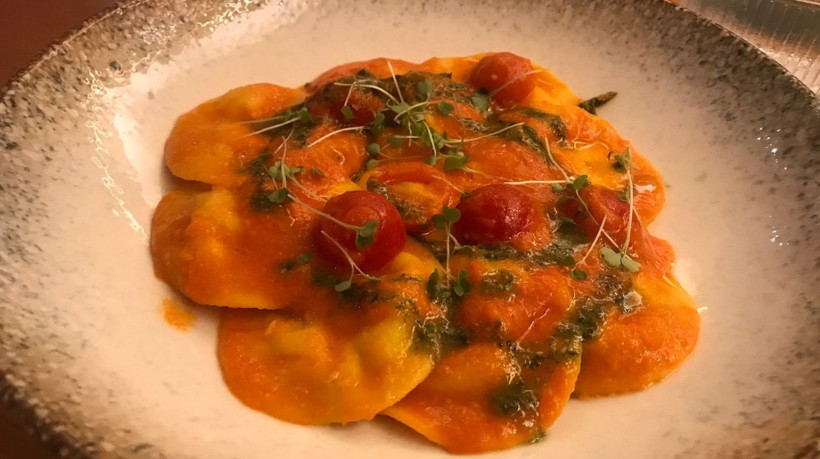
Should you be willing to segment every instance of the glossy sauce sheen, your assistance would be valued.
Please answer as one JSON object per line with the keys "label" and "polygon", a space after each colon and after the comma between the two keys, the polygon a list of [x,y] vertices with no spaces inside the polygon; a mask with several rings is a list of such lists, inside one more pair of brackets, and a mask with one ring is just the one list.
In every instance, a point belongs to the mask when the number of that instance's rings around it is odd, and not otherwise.
{"label": "glossy sauce sheen", "polygon": [[[156,275],[197,303],[223,307],[217,353],[227,386],[245,405],[286,421],[302,424],[348,423],[382,414],[395,418],[452,453],[473,453],[501,449],[541,439],[571,396],[592,397],[638,391],[666,377],[694,350],[700,324],[694,302],[672,275],[674,254],[669,244],[648,234],[647,226],[664,206],[664,187],[660,174],[609,123],[579,107],[580,99],[550,73],[519,56],[501,53],[459,58],[434,58],[420,64],[383,59],[340,65],[297,90],[264,83],[238,88],[181,116],[166,144],[165,165],[186,183],[163,198],[154,215],[151,243]],[[374,239],[360,248],[357,229],[372,219],[378,226]],[[629,259],[620,266],[602,254],[625,249]],[[447,209],[460,209],[458,221],[443,224]],[[328,217],[344,219],[355,229],[344,229]],[[344,211],[333,209],[342,197],[349,200]]]}

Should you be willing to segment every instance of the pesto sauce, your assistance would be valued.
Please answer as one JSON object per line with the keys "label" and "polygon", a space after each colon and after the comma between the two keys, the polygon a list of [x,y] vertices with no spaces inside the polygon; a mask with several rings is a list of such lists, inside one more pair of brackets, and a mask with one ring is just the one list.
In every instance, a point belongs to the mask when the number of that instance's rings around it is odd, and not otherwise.
{"label": "pesto sauce", "polygon": [[508,270],[503,269],[496,272],[484,275],[479,284],[478,288],[480,293],[485,295],[498,296],[510,293],[515,285],[516,277],[514,273]]}
{"label": "pesto sauce", "polygon": [[567,127],[563,120],[558,115],[547,113],[531,107],[523,107],[515,109],[515,112],[529,118],[537,120],[547,124],[556,136],[560,139],[565,139],[567,134]]}
{"label": "pesto sauce", "polygon": [[577,106],[581,108],[594,115],[596,115],[596,109],[601,106],[602,106],[615,97],[618,93],[610,91],[605,93],[583,101]]}
{"label": "pesto sauce", "polygon": [[538,266],[560,265],[561,266],[575,266],[574,254],[576,249],[556,242],[542,249],[533,251],[520,251],[510,246],[501,244],[491,245],[463,246],[459,252],[473,258],[482,258],[493,261],[498,260],[520,260],[528,262]]}
{"label": "pesto sauce", "polygon": [[403,220],[410,221],[421,226],[427,224],[428,217],[420,207],[413,203],[397,197],[390,194],[386,186],[374,180],[368,180],[366,186],[368,191],[371,191],[381,195],[396,208]]}
{"label": "pesto sauce", "polygon": [[416,320],[414,331],[414,349],[431,354],[437,362],[444,356],[454,351],[467,346],[470,342],[470,337],[467,331],[456,327],[452,325],[453,321],[442,319],[435,319],[431,320]]}
{"label": "pesto sauce", "polygon": [[280,208],[280,204],[269,199],[270,192],[263,187],[259,187],[251,195],[249,202],[251,209],[257,212],[264,213],[268,213],[273,212],[279,208]]}
{"label": "pesto sauce", "polygon": [[494,390],[490,398],[491,405],[496,412],[502,416],[515,418],[530,417],[537,414],[540,403],[536,393],[525,384],[519,377],[512,381],[504,384]]}

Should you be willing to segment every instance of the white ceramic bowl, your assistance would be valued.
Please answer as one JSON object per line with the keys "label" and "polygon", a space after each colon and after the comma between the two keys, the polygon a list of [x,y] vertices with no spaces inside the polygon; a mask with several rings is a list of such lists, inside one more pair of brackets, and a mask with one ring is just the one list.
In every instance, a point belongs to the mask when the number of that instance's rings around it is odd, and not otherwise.
{"label": "white ceramic bowl", "polygon": [[446,454],[403,427],[384,420],[337,427],[302,427],[278,421],[244,407],[225,389],[215,357],[215,315],[200,309],[195,326],[185,334],[165,324],[160,311],[161,301],[175,294],[153,276],[146,240],[152,212],[168,179],[162,167],[162,144],[178,114],[235,86],[262,81],[297,86],[336,64],[382,55],[411,60],[495,50],[512,50],[548,67],[584,98],[613,89],[620,95],[600,112],[662,170],[668,187],[668,204],[652,231],[674,243],[679,256],[677,272],[702,309],[703,334],[695,354],[665,382],[638,394],[587,401],[572,400],[542,443],[487,455],[491,457],[809,457],[818,452],[820,397],[820,257],[820,108],[811,92],[760,53],[714,25],[668,3],[650,0],[505,0],[272,2],[164,0],[126,3],[95,20],[54,48],[4,90],[0,110],[0,399],[37,426],[45,441],[68,456],[217,458],[230,457],[440,457]]}

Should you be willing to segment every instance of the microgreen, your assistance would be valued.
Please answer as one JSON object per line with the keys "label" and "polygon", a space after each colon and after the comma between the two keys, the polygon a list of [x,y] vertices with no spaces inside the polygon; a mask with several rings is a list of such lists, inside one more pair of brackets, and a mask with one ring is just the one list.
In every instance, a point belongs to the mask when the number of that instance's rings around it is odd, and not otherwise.
{"label": "microgreen", "polygon": [[403,102],[399,102],[394,104],[388,104],[388,108],[395,113],[396,116],[402,115],[410,111],[410,107],[407,103]]}
{"label": "microgreen", "polygon": [[350,122],[354,119],[354,115],[350,107],[346,105],[341,108],[341,112],[346,122]]}
{"label": "microgreen", "polygon": [[608,152],[608,158],[614,158],[613,168],[618,172],[622,173],[626,173],[630,166],[631,162],[631,155],[628,147],[624,152],[620,154],[616,154],[613,152]]}
{"label": "microgreen", "polygon": [[552,183],[551,185],[550,183],[551,190],[555,193],[562,193],[566,190],[565,186],[562,185],[557,183]]}
{"label": "microgreen", "polygon": [[334,290],[337,292],[343,292],[350,289],[352,286],[352,276],[351,278],[338,283],[334,285]]}
{"label": "microgreen", "polygon": [[374,142],[367,145],[366,148],[367,153],[371,155],[372,156],[376,156],[380,154],[381,148],[379,144]]}
{"label": "microgreen", "polygon": [[267,195],[267,199],[271,202],[275,204],[279,204],[283,203],[290,194],[287,188],[281,188]]}
{"label": "microgreen", "polygon": [[448,115],[453,111],[454,107],[452,104],[445,102],[441,102],[436,105],[436,106],[438,110],[441,114],[446,116]]}
{"label": "microgreen", "polygon": [[455,279],[453,290],[457,296],[462,297],[471,290],[471,285],[469,281],[469,277],[468,273],[466,269],[461,269]]}
{"label": "microgreen", "polygon": [[380,135],[384,129],[385,115],[381,113],[376,114],[374,118],[369,125],[368,129],[371,135],[376,136]]}
{"label": "microgreen", "polygon": [[355,245],[360,249],[364,248],[373,243],[375,235],[376,230],[378,226],[378,220],[371,220],[366,223],[357,229],[356,234]]}
{"label": "microgreen", "polygon": [[337,292],[343,292],[349,290],[352,286],[353,277],[358,273],[371,282],[380,282],[379,278],[371,276],[362,271],[352,258],[348,252],[343,246],[326,232],[321,230],[321,234],[325,237],[340,250],[349,263],[351,270],[350,277],[346,280],[338,283],[334,285],[334,290]]}
{"label": "microgreen", "polygon": [[311,174],[312,174],[319,177],[324,177],[326,176],[324,172],[321,169],[314,167],[310,169]]}
{"label": "microgreen", "polygon": [[625,253],[621,251],[617,252],[609,247],[602,247],[600,250],[601,255],[608,266],[617,268],[618,267],[622,267],[631,272],[636,272],[640,270],[641,265],[632,259]]}
{"label": "microgreen", "polygon": [[469,158],[463,155],[446,155],[444,163],[444,172],[450,172],[463,169]]}
{"label": "microgreen", "polygon": [[582,269],[578,268],[571,270],[571,275],[574,279],[579,280],[586,280],[588,277],[587,273]]}
{"label": "microgreen", "polygon": [[379,162],[378,160],[374,159],[369,159],[365,164],[365,168],[366,170],[370,170],[374,168]]}
{"label": "microgreen", "polygon": [[432,221],[435,227],[439,229],[444,230],[448,229],[451,225],[455,223],[460,219],[461,215],[460,211],[456,208],[444,206],[441,214],[437,214],[432,216]]}
{"label": "microgreen", "polygon": [[571,183],[568,183],[567,188],[577,193],[579,191],[591,185],[587,175],[580,175],[574,179]]}
{"label": "microgreen", "polygon": [[417,83],[417,92],[419,99],[424,100],[428,100],[432,94],[433,90],[433,84],[428,80],[422,80]]}
{"label": "microgreen", "polygon": [[451,236],[451,226],[461,219],[461,212],[457,209],[446,206],[443,206],[441,214],[437,214],[432,217],[432,221],[435,228],[445,231],[445,247],[446,253],[445,268],[448,278],[448,283],[449,285],[450,271],[449,267],[451,252],[450,248]]}
{"label": "microgreen", "polygon": [[305,192],[320,200],[322,199],[306,188],[295,177],[305,169],[301,166],[290,167],[284,164],[284,161],[277,161],[273,166],[268,169],[271,178],[279,184],[280,188],[273,192],[267,195],[267,199],[274,204],[282,204],[288,198],[308,210],[345,228],[356,232],[356,246],[360,249],[372,244],[378,224],[378,220],[371,220],[361,226],[358,226],[346,223],[330,215],[311,206],[300,199],[291,192],[288,187],[288,179],[290,179],[290,183],[296,186]]}
{"label": "microgreen", "polygon": [[475,109],[481,112],[488,110],[490,106],[490,101],[488,96],[483,94],[477,93],[470,98],[471,103]]}

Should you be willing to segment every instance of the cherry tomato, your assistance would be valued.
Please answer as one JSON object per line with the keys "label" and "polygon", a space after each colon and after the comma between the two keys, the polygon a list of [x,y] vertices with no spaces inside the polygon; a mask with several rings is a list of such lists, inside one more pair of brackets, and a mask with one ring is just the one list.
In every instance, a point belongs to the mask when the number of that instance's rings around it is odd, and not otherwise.
{"label": "cherry tomato", "polygon": [[[366,125],[372,122],[378,112],[385,108],[385,104],[380,98],[366,90],[353,90],[348,98],[346,93],[344,97],[330,103],[329,112],[334,119],[341,124],[360,126]],[[345,99],[347,103],[345,106]]]}
{"label": "cherry tomato", "polygon": [[[561,212],[574,220],[579,227],[591,238],[598,232],[600,224],[606,218],[604,229],[614,240],[619,246],[625,242],[629,220],[629,203],[618,198],[618,194],[612,190],[596,186],[590,186],[580,191],[580,196],[586,203],[593,220],[577,200],[571,200],[561,206]],[[652,237],[644,228],[637,213],[633,213],[630,231],[630,251],[638,256],[641,262],[650,262],[662,272],[668,270],[669,266],[674,260],[674,253],[665,241]]]}
{"label": "cherry tomato", "polygon": [[505,242],[521,232],[530,221],[534,208],[531,198],[515,186],[500,184],[494,184],[478,188],[461,201],[457,208],[461,213],[461,218],[454,224],[453,233],[459,241],[469,244],[485,244]]}
{"label": "cherry tomato", "polygon": [[489,55],[481,59],[471,71],[468,81],[470,85],[477,89],[484,89],[493,94],[492,99],[503,108],[508,108],[518,103],[528,96],[535,86],[535,78],[533,74],[525,75],[533,70],[531,62],[527,59],[508,52],[502,52]]}
{"label": "cherry tomato", "polygon": [[330,238],[340,244],[359,267],[366,272],[372,272],[384,266],[402,250],[406,239],[406,234],[398,211],[383,197],[373,192],[356,190],[344,193],[328,200],[323,211],[336,219],[348,224],[361,227],[374,220],[377,224],[373,240],[369,245],[359,248],[356,244],[357,231],[346,228],[327,218],[321,217],[313,232],[313,239],[319,255],[331,262],[340,266],[346,266],[348,262],[344,254]]}
{"label": "cherry tomato", "polygon": [[386,105],[381,98],[368,89],[364,88],[355,88],[351,90],[349,86],[335,85],[331,83],[317,92],[307,100],[306,105],[313,119],[320,119],[324,117],[329,117],[341,124],[348,125],[364,126],[373,121],[377,113],[385,109]]}
{"label": "cherry tomato", "polygon": [[446,182],[444,173],[434,167],[418,162],[396,162],[383,164],[376,167],[368,178],[368,187],[373,185],[383,187],[393,204],[402,210],[403,222],[407,231],[413,233],[424,232],[430,228],[432,216],[440,212],[443,206],[452,206],[458,201],[459,193]]}

